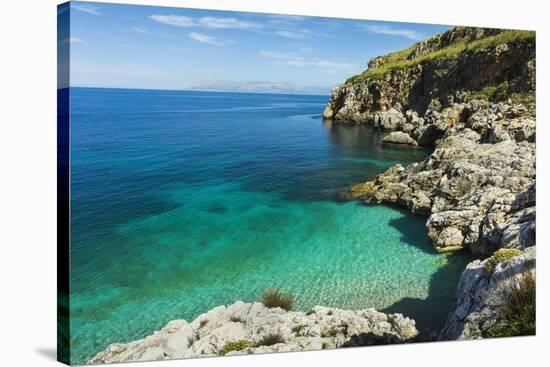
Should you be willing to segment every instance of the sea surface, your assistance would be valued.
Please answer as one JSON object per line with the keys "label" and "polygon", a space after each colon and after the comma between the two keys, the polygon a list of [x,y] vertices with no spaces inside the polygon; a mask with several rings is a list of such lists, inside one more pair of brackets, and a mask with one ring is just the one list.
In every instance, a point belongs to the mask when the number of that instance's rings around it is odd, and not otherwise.
{"label": "sea surface", "polygon": [[451,308],[459,275],[469,258],[465,255],[437,255],[426,234],[425,219],[394,207],[338,201],[338,193],[352,184],[367,180],[397,163],[406,164],[421,160],[430,152],[423,149],[380,145],[384,134],[365,126],[327,123],[319,117],[329,97],[317,96],[71,88],[71,346],[73,363],[83,363],[111,343],[140,339],[165,325],[171,319],[182,318],[188,321],[216,306],[242,300],[250,302],[259,300],[264,289],[275,286],[296,296],[296,309],[305,310],[317,304],[348,309],[374,308],[413,316],[420,329],[431,330],[440,327]]}

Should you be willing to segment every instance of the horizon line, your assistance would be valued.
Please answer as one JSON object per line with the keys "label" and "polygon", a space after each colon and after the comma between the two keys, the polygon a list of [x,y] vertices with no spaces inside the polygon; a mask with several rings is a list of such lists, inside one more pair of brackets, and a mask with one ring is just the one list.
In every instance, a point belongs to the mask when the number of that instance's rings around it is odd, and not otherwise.
{"label": "horizon line", "polygon": [[228,93],[251,94],[267,94],[290,95],[300,95],[323,96],[330,96],[332,88],[326,94],[322,94],[302,92],[258,92],[236,91],[207,90],[187,89],[165,89],[157,88],[135,87],[113,87],[91,86],[69,86],[67,87],[57,88],[57,90],[76,88],[101,89],[112,89],[135,90],[160,91],[183,92],[193,92],[216,93]]}

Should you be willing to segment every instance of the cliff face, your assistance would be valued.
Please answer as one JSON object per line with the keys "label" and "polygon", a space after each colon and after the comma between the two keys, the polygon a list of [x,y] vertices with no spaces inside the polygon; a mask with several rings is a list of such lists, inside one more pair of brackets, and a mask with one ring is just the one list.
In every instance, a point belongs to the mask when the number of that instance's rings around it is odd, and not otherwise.
{"label": "cliff face", "polygon": [[368,201],[397,203],[406,206],[415,212],[429,216],[427,223],[428,232],[438,251],[452,251],[468,247],[474,252],[488,255],[502,247],[527,248],[535,243],[535,154],[536,126],[534,113],[535,39],[532,32],[459,27],[414,45],[408,49],[370,60],[368,70],[336,88],[324,112],[324,117],[370,124],[383,130],[400,131],[388,135],[387,142],[431,146],[436,149],[425,161],[405,167],[398,165],[379,175],[375,180],[352,187],[345,196],[362,198]]}
{"label": "cliff face", "polygon": [[459,27],[414,45],[408,49],[369,60],[367,71],[349,79],[342,85],[335,88],[329,103],[324,112],[324,117],[328,119],[347,120],[368,123],[374,123],[377,113],[394,108],[399,111],[413,110],[423,115],[433,101],[444,106],[451,105],[457,97],[457,93],[478,93],[487,88],[499,88],[500,95],[535,93],[535,43],[534,32]]}

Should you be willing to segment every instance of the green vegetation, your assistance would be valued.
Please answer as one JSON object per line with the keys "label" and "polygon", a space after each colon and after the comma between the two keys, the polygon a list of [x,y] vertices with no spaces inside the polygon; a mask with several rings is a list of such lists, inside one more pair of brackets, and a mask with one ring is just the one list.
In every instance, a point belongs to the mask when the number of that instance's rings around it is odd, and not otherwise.
{"label": "green vegetation", "polygon": [[496,266],[500,263],[508,261],[514,257],[520,255],[521,251],[517,249],[508,249],[504,248],[498,250],[494,252],[492,256],[486,260],[485,265],[486,274],[489,276],[493,273]]}
{"label": "green vegetation", "polygon": [[253,345],[250,341],[246,340],[242,339],[244,340],[240,340],[232,342],[227,342],[219,353],[220,357],[230,352],[235,351],[241,351],[251,347],[253,347]]}
{"label": "green vegetation", "polygon": [[291,310],[294,304],[294,297],[289,294],[285,294],[281,293],[279,289],[275,288],[270,288],[265,290],[262,296],[262,302],[266,307],[270,308],[274,308],[279,307],[287,311]]}
{"label": "green vegetation", "polygon": [[488,86],[478,91],[467,91],[469,99],[479,99],[494,102],[501,102],[510,99],[515,104],[521,104],[528,106],[536,102],[536,97],[534,93],[514,93],[514,91],[518,89],[515,87],[514,82],[505,81],[497,85]]}
{"label": "green vegetation", "polygon": [[281,334],[277,333],[275,334],[269,334],[264,336],[256,345],[257,346],[271,346],[280,343],[284,342],[284,340]]}
{"label": "green vegetation", "polygon": [[502,337],[515,336],[536,335],[536,282],[534,273],[529,272],[525,275],[521,276],[518,280],[504,283],[506,284],[502,290],[504,295],[504,301],[500,309],[502,320],[490,329],[487,333],[486,337]]}
{"label": "green vegetation", "polygon": [[501,101],[507,99],[508,95],[509,84],[507,80],[495,86],[489,86],[482,89],[479,93],[485,96],[489,101],[494,102]]}
{"label": "green vegetation", "polygon": [[483,49],[500,44],[526,39],[535,39],[535,32],[530,31],[508,30],[492,36],[470,41],[464,38],[460,39],[448,46],[438,50],[433,51],[420,57],[414,58],[410,57],[415,48],[415,45],[403,50],[388,55],[384,57],[384,63],[371,70],[368,69],[362,73],[349,78],[345,83],[355,83],[368,78],[379,80],[384,78],[388,72],[409,67],[437,59],[450,58],[468,50],[478,50]]}
{"label": "green vegetation", "polygon": [[536,103],[536,95],[533,93],[511,93],[509,97],[512,101],[514,103],[519,104],[523,104],[524,106],[528,106]]}

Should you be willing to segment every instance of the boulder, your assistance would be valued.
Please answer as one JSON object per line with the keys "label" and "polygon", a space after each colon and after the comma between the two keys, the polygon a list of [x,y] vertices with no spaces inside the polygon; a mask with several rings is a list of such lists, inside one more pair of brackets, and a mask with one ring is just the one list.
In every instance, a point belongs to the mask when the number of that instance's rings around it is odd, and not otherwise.
{"label": "boulder", "polygon": [[392,132],[382,139],[383,143],[406,145],[417,146],[418,144],[414,139],[409,136],[409,134],[399,131],[395,131],[397,132]]}

